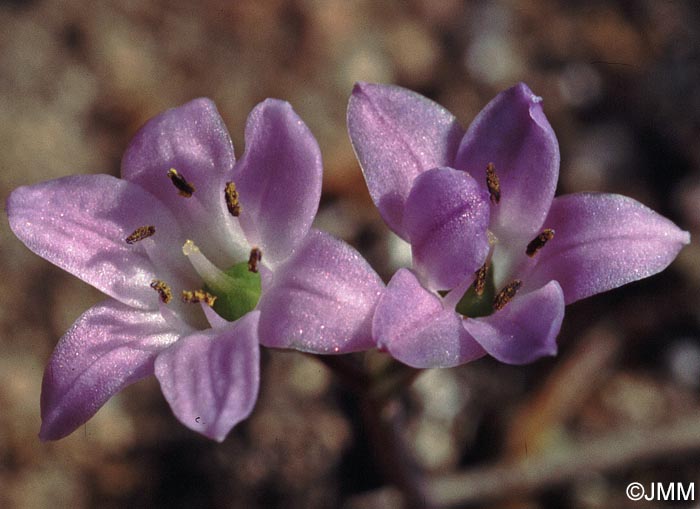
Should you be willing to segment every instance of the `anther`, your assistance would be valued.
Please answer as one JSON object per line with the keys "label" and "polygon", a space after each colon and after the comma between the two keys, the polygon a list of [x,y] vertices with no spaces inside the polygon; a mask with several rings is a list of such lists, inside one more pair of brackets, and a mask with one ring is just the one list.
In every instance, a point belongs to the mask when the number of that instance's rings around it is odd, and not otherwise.
{"label": "anther", "polygon": [[142,226],[138,228],[125,239],[125,242],[130,245],[149,237],[155,234],[155,227],[151,225],[147,226]]}
{"label": "anther", "polygon": [[201,289],[192,291],[184,290],[182,292],[182,301],[186,303],[197,303],[201,302],[211,307],[213,307],[217,297]]}
{"label": "anther", "polygon": [[544,247],[547,242],[551,240],[554,236],[555,232],[553,229],[545,229],[535,238],[528,244],[526,248],[526,252],[527,256],[532,257],[542,248]]}
{"label": "anther", "polygon": [[262,252],[259,248],[255,247],[251,249],[248,262],[248,269],[250,272],[257,273],[258,271],[258,265],[262,258]]}
{"label": "anther", "polygon": [[486,171],[486,175],[487,187],[490,195],[490,199],[493,204],[498,204],[500,200],[500,184],[498,176],[496,172],[494,163],[487,163]]}
{"label": "anther", "polygon": [[178,190],[180,195],[187,198],[191,197],[195,191],[195,187],[185,179],[185,177],[179,173],[175,168],[171,168],[167,173],[173,184]]}
{"label": "anther", "polygon": [[172,297],[172,293],[170,287],[166,283],[161,280],[154,279],[150,284],[150,287],[157,291],[160,297],[160,299],[163,303],[167,304],[171,301]]}
{"label": "anther", "polygon": [[225,199],[228,210],[232,216],[237,217],[240,215],[241,209],[241,205],[239,199],[239,195],[234,182],[227,182],[225,186],[224,195],[225,193]]}
{"label": "anther", "polygon": [[474,289],[477,296],[482,296],[485,290],[486,284],[486,278],[488,266],[488,262],[478,269],[475,273],[476,278],[474,284]]}
{"label": "anther", "polygon": [[522,280],[514,280],[507,285],[498,293],[494,299],[493,303],[493,307],[495,311],[500,310],[508,304],[515,296],[522,284]]}

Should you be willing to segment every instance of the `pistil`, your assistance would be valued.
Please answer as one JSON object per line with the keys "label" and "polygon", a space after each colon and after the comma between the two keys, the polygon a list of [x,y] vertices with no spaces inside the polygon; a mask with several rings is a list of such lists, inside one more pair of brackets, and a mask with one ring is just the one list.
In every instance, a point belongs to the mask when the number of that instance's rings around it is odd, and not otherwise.
{"label": "pistil", "polygon": [[182,249],[184,255],[187,256],[193,267],[205,283],[216,293],[226,291],[229,286],[229,277],[202,254],[200,250],[192,240],[187,240]]}

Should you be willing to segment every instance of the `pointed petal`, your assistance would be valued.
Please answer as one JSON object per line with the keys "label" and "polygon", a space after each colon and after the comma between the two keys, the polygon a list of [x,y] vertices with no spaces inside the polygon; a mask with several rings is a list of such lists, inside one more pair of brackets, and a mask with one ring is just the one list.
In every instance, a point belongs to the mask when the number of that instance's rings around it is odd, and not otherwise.
{"label": "pointed petal", "polygon": [[374,317],[372,330],[379,347],[386,350],[395,358],[404,363],[417,368],[450,367],[465,363],[483,356],[485,352],[480,346],[461,325],[462,318],[452,310],[446,310],[438,296],[422,287],[413,273],[407,269],[401,269],[396,272],[379,301]]}
{"label": "pointed petal", "polygon": [[289,104],[283,101],[269,99],[259,104],[249,115],[245,133],[246,145],[245,153],[235,168],[235,181],[239,191],[242,208],[241,222],[251,242],[261,247],[265,261],[278,262],[289,256],[294,248],[301,242],[308,231],[317,211],[321,192],[322,166],[320,150],[314,137]]}
{"label": "pointed petal", "polygon": [[[123,157],[121,167],[122,177],[143,187],[165,203],[182,224],[188,224],[188,234],[218,266],[228,266],[237,261],[242,261],[247,256],[246,249],[240,247],[244,242],[244,237],[238,224],[229,213],[225,203],[224,191],[226,182],[231,180],[233,166],[235,161],[232,143],[222,119],[212,101],[200,98],[179,107],[168,110],[147,122],[135,135]],[[195,187],[190,198],[183,197],[168,176],[169,169],[174,169]]]}
{"label": "pointed petal", "polygon": [[486,186],[486,166],[493,162],[500,181],[500,202],[493,206],[491,226],[497,237],[533,237],[541,226],[549,208],[557,185],[560,158],[558,144],[554,133],[543,112],[541,98],[534,95],[526,85],[521,83],[499,94],[479,113],[469,128],[459,148],[455,168],[468,171],[481,185]]}
{"label": "pointed petal", "polygon": [[371,195],[384,220],[395,233],[406,239],[403,223],[403,209],[414,179],[422,172],[431,168],[452,165],[463,131],[454,117],[442,107],[417,93],[395,86],[364,83],[357,83],[350,98],[347,115],[348,131]]}
{"label": "pointed petal", "polygon": [[264,347],[291,348],[309,352],[328,354],[360,351],[375,347],[370,331],[371,316],[383,286],[379,277],[357,251],[345,243],[319,231],[312,230],[306,241],[288,261],[276,271],[272,285],[264,291],[258,306],[261,312],[260,339]]}
{"label": "pointed petal", "polygon": [[487,231],[489,224],[489,196],[468,173],[447,168],[438,168],[426,171],[416,178],[405,207],[404,226],[412,247],[414,269],[422,275],[427,288],[434,290],[445,290],[453,288],[483,265],[489,250]]}
{"label": "pointed petal", "polygon": [[531,293],[517,296],[502,309],[487,317],[468,319],[463,322],[464,327],[487,352],[500,361],[511,364],[523,364],[531,362],[542,356],[555,355],[557,351],[556,338],[559,332],[564,315],[564,300],[562,290],[555,280],[545,286]]}
{"label": "pointed petal", "polygon": [[556,230],[555,236],[537,255],[537,265],[528,278],[534,285],[543,284],[550,280],[557,280],[563,289],[567,305],[578,300],[655,274],[666,268],[675,258],[683,246],[690,242],[690,236],[669,220],[631,198],[612,194],[580,193],[556,198],[545,222],[546,227]]}
{"label": "pointed petal", "polygon": [[257,329],[259,313],[252,311],[226,328],[201,330],[183,338],[159,355],[155,362],[155,373],[164,395],[177,418],[187,427],[219,442],[223,441],[231,429],[250,414],[256,402],[259,384],[259,353]]}
{"label": "pointed petal", "polygon": [[[158,269],[175,268],[177,261],[171,257],[179,248],[182,237],[180,230],[166,207],[151,195],[135,184],[106,175],[78,175],[17,188],[8,199],[7,209],[10,225],[14,233],[33,252],[82,279],[107,294],[128,305],[157,308],[158,296],[148,285],[163,272]],[[155,226],[155,234],[150,238],[132,245],[127,244],[125,239],[138,228],[146,225]],[[153,246],[152,254],[166,267],[157,267],[152,263],[145,245]]]}
{"label": "pointed petal", "polygon": [[60,340],[50,359],[43,378],[41,401],[42,424],[40,434],[41,440],[55,440],[66,436],[88,420],[112,396],[126,386],[152,374],[154,359],[159,352],[177,340],[182,331],[173,330],[158,312],[136,310],[111,299],[91,308],[80,317]]}

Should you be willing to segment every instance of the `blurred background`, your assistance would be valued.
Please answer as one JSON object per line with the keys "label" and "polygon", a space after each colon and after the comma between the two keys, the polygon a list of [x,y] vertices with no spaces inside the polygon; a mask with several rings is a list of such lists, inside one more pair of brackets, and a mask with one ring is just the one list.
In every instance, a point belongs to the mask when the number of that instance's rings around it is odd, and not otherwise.
{"label": "blurred background", "polygon": [[[510,509],[658,507],[658,502],[631,502],[624,494],[629,482],[700,482],[700,192],[700,13],[694,0],[521,0],[501,1],[359,0],[158,1],[0,0],[0,202],[17,186],[77,173],[118,173],[121,154],[139,125],[161,111],[202,95],[213,98],[228,125],[238,155],[243,152],[243,128],[248,111],[267,96],[289,100],[317,137],[325,162],[324,191],[317,225],[357,246],[387,280],[403,259],[373,207],[345,131],[345,108],[355,80],[400,84],[433,98],[454,113],[464,126],[499,91],[523,80],[544,100],[544,109],[560,141],[562,157],[559,193],[594,190],[630,195],[690,230],[694,241],[663,274],[569,306],[560,338],[560,356],[519,367],[484,359],[455,369],[426,371],[390,409],[402,421],[402,436],[438,505]],[[154,379],[138,383],[115,397],[87,424],[60,442],[42,444],[38,441],[40,384],[44,365],[59,337],[83,311],[103,297],[96,291],[34,255],[11,235],[4,215],[0,231],[0,507],[348,508],[400,507],[401,497],[379,468],[354,398],[318,361],[294,352],[264,351],[260,399],[253,414],[219,446],[186,429],[171,415]]]}

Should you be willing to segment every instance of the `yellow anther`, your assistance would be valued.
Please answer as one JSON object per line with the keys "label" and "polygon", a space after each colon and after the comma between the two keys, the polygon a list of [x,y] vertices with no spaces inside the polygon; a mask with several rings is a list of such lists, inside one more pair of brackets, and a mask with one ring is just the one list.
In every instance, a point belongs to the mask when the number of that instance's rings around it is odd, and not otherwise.
{"label": "yellow anther", "polygon": [[126,243],[130,245],[149,237],[155,234],[155,226],[142,226],[138,228],[125,239]]}
{"label": "yellow anther", "polygon": [[487,164],[486,171],[487,187],[490,195],[490,199],[493,204],[498,204],[500,200],[500,184],[498,176],[496,173],[495,165],[491,162]]}
{"label": "yellow anther", "polygon": [[526,248],[526,252],[527,256],[532,257],[549,241],[554,237],[555,231],[552,229],[545,229],[535,238],[528,244]]}
{"label": "yellow anther", "polygon": [[494,299],[493,303],[493,307],[495,311],[500,310],[508,304],[515,296],[522,284],[522,280],[514,280],[507,285],[498,293]]}
{"label": "yellow anther", "polygon": [[258,265],[262,258],[262,252],[257,246],[251,249],[248,262],[248,269],[250,272],[257,273],[258,271]]}
{"label": "yellow anther", "polygon": [[186,180],[184,176],[179,173],[175,168],[171,168],[167,173],[173,184],[178,190],[180,195],[187,198],[191,197],[195,191],[195,187],[191,183]]}
{"label": "yellow anther", "polygon": [[150,287],[157,291],[160,297],[160,299],[163,303],[167,304],[171,301],[172,297],[172,293],[170,288],[164,281],[155,279],[150,283]]}
{"label": "yellow anther", "polygon": [[475,273],[476,278],[474,284],[474,289],[477,296],[482,296],[485,290],[486,284],[486,279],[488,267],[488,262],[478,269]]}
{"label": "yellow anther", "polygon": [[228,210],[232,216],[237,217],[241,214],[241,205],[239,199],[239,195],[234,182],[227,182],[225,186],[224,195],[225,193],[225,199]]}
{"label": "yellow anther", "polygon": [[206,304],[211,307],[213,307],[217,297],[201,289],[192,291],[184,290],[182,292],[182,301],[188,303],[197,303],[202,302]]}

